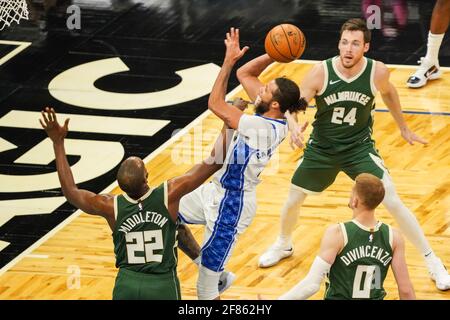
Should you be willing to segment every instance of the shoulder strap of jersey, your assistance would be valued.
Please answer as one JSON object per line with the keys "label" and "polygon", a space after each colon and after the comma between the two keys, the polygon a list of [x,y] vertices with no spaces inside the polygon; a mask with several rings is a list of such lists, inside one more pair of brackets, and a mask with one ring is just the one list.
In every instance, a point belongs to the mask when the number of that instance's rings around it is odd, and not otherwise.
{"label": "shoulder strap of jersey", "polygon": [[113,199],[113,204],[115,220],[117,223],[118,217],[118,213],[119,215],[118,208],[118,197],[121,195],[115,195]]}
{"label": "shoulder strap of jersey", "polygon": [[343,248],[345,248],[348,242],[348,236],[347,229],[345,223],[340,222],[339,225],[341,229],[341,230],[344,240]]}
{"label": "shoulder strap of jersey", "polygon": [[323,59],[322,64],[324,71],[324,79],[323,81],[321,90],[318,92],[317,92],[316,96],[320,96],[324,94],[326,90],[328,85],[329,73],[329,66],[331,61],[331,57],[330,59],[324,60]]}
{"label": "shoulder strap of jersey", "polygon": [[389,238],[389,243],[391,247],[392,251],[393,249],[393,230],[391,226],[387,224],[384,224],[387,226],[389,235],[388,234]]}

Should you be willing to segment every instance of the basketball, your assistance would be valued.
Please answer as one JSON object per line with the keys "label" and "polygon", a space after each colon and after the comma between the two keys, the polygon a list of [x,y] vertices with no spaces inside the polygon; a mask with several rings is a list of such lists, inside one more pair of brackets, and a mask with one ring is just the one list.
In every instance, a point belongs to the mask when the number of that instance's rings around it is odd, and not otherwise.
{"label": "basketball", "polygon": [[294,60],[300,58],[304,51],[306,44],[306,40],[302,31],[294,25],[290,24],[280,24],[271,29],[266,36],[265,41],[265,51],[271,58],[278,62],[286,63]]}

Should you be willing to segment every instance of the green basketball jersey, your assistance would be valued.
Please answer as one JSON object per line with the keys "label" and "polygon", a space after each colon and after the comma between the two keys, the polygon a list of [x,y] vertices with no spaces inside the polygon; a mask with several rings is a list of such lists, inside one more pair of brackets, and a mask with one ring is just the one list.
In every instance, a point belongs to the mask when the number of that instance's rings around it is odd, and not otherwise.
{"label": "green basketball jersey", "polygon": [[393,253],[392,249],[393,235],[391,227],[383,223],[379,222],[375,228],[371,231],[354,220],[340,224],[344,237],[344,247],[337,257],[331,268],[326,285],[325,299],[383,299],[386,294],[383,285],[388,270],[391,263]]}
{"label": "green basketball jersey", "polygon": [[170,272],[176,270],[177,262],[177,224],[171,218],[167,208],[167,181],[154,189],[150,189],[139,201],[132,199],[125,194],[116,196],[114,200],[116,218],[116,222],[113,234],[114,248],[116,259],[116,268],[125,268],[137,272],[157,274]]}
{"label": "green basketball jersey", "polygon": [[330,154],[336,154],[348,150],[361,143],[366,142],[371,142],[371,137],[373,121],[372,112],[374,109],[375,87],[373,81],[375,70],[375,61],[371,59],[363,57],[364,61],[364,66],[359,74],[350,79],[347,79],[339,73],[335,64],[340,57],[334,57],[322,62],[324,66],[325,73],[322,91],[315,97],[316,101],[317,110],[313,124],[313,130],[309,142],[310,145]]}

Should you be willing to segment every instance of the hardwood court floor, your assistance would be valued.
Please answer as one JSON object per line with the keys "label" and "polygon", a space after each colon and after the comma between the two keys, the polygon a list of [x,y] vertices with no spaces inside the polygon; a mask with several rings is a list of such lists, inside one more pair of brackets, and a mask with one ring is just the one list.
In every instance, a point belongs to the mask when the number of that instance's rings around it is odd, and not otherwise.
{"label": "hardwood court floor", "polygon": [[[404,83],[412,69],[403,67],[392,67],[391,79],[398,89],[404,110],[440,112],[442,114],[404,114],[410,128],[431,142],[426,146],[418,145],[410,146],[402,139],[391,116],[385,112],[376,112],[374,136],[381,154],[396,184],[398,193],[407,206],[414,212],[433,248],[446,265],[450,267],[450,251],[448,245],[450,234],[450,166],[450,93],[446,89],[450,87],[450,74],[447,70],[443,78],[420,90],[407,89]],[[351,211],[346,208],[352,181],[341,173],[334,184],[320,196],[309,197],[303,206],[294,236],[295,254],[278,266],[267,269],[257,269],[258,256],[275,240],[279,226],[279,212],[287,195],[291,177],[302,151],[292,151],[286,140],[274,156],[270,166],[264,171],[263,181],[257,190],[259,202],[257,214],[252,224],[239,240],[227,268],[238,275],[233,285],[221,298],[228,299],[256,299],[258,293],[269,299],[274,299],[297,283],[307,272],[318,250],[323,231],[330,224],[351,219]],[[0,277],[0,299],[110,299],[116,273],[111,234],[106,222],[101,218],[82,213],[72,219],[27,256],[19,261]],[[164,180],[182,173],[208,153],[222,123],[213,115],[208,115],[178,140],[150,159],[147,164],[151,185],[157,185]],[[439,292],[428,276],[424,261],[408,241],[406,251],[410,274],[418,299],[450,299],[450,292]],[[196,299],[196,289],[197,269],[181,251],[178,269],[184,299]],[[286,75],[298,81],[313,64],[307,63],[276,65],[262,76],[264,81],[280,75]],[[398,299],[394,279],[390,271],[384,285],[388,293],[387,299]],[[380,220],[397,225],[384,208],[377,210]],[[192,231],[199,242],[202,238],[202,226],[192,226]],[[314,114],[314,109],[307,109],[306,118],[311,121]],[[377,109],[386,109],[378,94]],[[322,299],[324,286],[319,291],[313,299]],[[173,164],[173,159],[185,162]],[[112,193],[121,192],[116,186]],[[241,90],[236,94],[244,96]],[[77,269],[80,277],[77,283]]]}

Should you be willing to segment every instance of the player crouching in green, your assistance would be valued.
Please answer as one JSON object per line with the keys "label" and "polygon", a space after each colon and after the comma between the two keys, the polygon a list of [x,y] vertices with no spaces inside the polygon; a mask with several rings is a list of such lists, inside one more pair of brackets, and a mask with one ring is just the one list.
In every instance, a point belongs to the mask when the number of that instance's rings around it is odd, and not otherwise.
{"label": "player crouching in green", "polygon": [[279,300],[294,300],[306,299],[318,292],[323,278],[328,277],[326,284],[325,299],[383,299],[386,295],[383,285],[389,266],[391,266],[396,280],[400,299],[415,299],[415,293],[409,276],[404,254],[404,241],[400,232],[375,219],[375,209],[383,200],[385,192],[382,181],[371,174],[362,173],[356,177],[350,200],[348,205],[353,211],[353,220],[333,225],[326,230],[322,240],[319,254],[315,259],[307,276],[289,291],[281,296]]}

